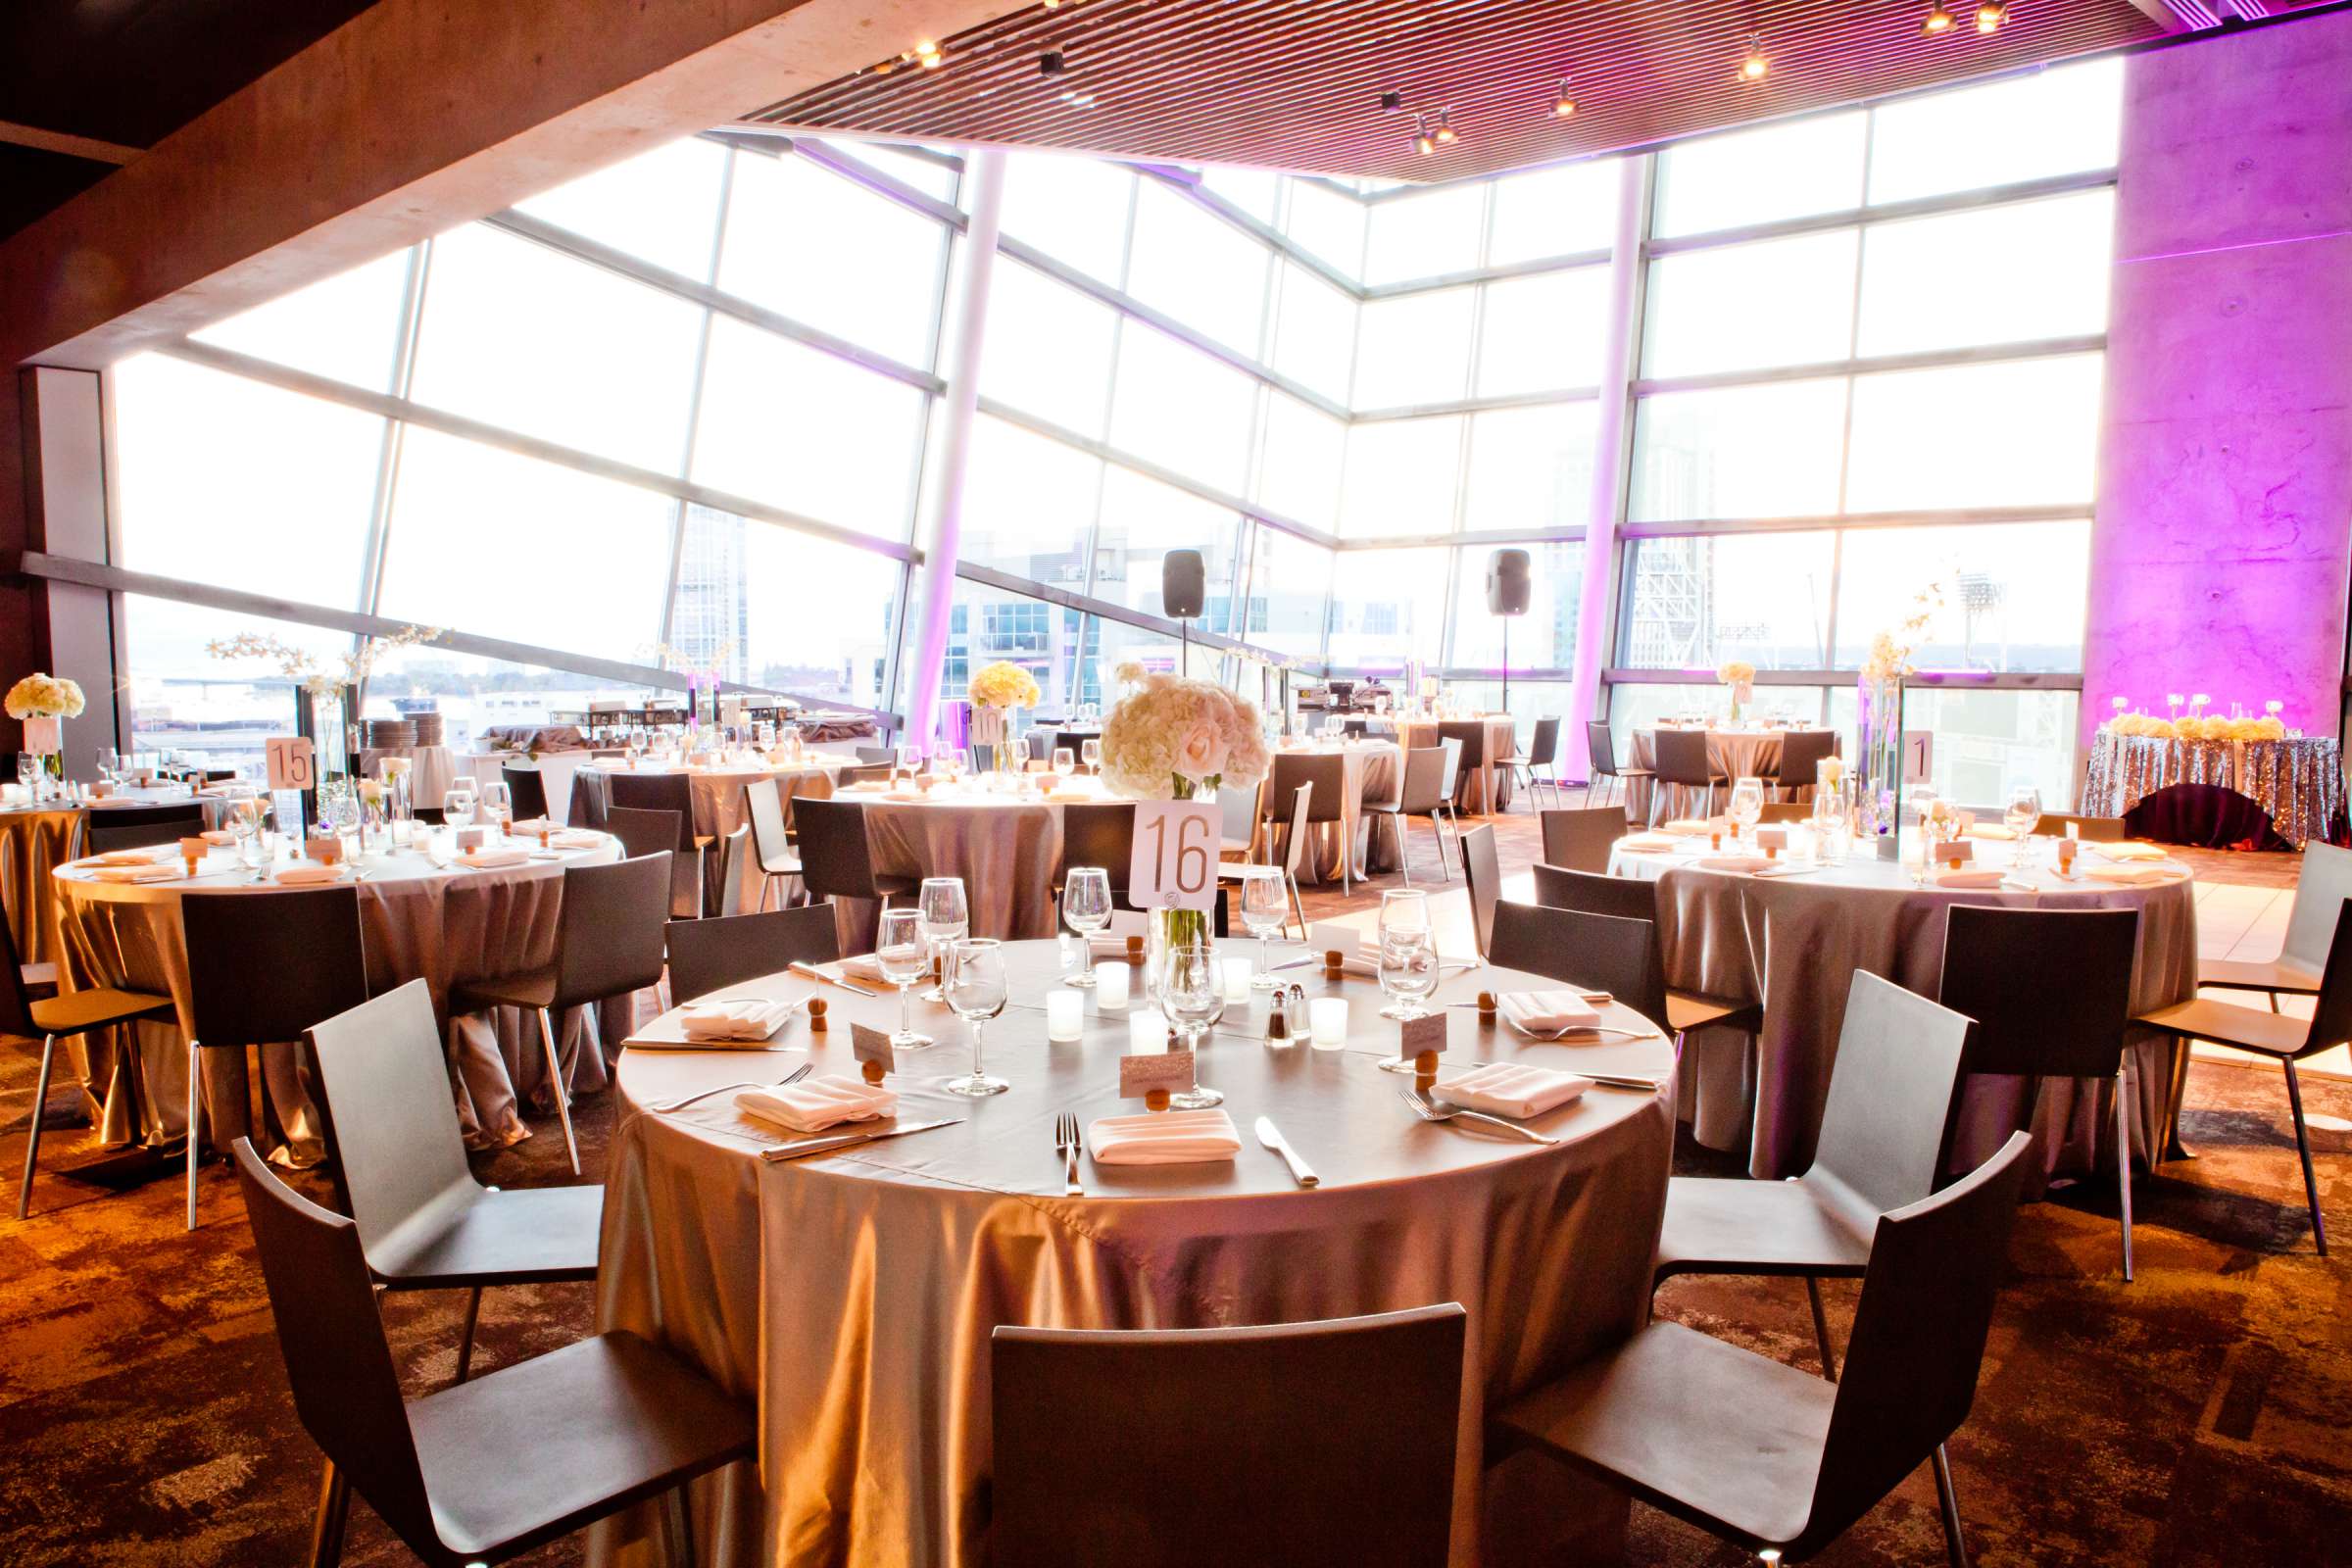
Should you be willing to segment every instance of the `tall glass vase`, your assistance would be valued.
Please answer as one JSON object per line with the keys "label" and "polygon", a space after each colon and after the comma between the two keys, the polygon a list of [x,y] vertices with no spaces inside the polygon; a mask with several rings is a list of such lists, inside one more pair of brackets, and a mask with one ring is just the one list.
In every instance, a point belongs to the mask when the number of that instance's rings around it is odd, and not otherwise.
{"label": "tall glass vase", "polygon": [[1865,675],[1858,681],[1855,832],[1867,852],[1886,860],[1897,859],[1902,767],[1902,682],[1900,677]]}

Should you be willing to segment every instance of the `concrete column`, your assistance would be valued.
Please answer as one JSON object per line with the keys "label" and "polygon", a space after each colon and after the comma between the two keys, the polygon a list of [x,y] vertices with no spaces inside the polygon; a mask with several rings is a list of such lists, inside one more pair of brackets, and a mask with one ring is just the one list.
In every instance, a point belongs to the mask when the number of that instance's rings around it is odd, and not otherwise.
{"label": "concrete column", "polygon": [[[33,459],[26,494],[28,520],[44,551],[104,564],[110,560],[101,377],[94,371],[40,368],[23,373],[27,451]],[[112,596],[103,589],[52,580],[38,586],[48,637],[45,662],[0,673],[1,686],[33,667],[74,680],[84,690],[85,713],[63,725],[64,756],[69,777],[87,778],[93,775],[99,748],[116,744],[122,729],[115,668]]]}
{"label": "concrete column", "polygon": [[[27,492],[31,489],[28,458],[33,442],[26,386],[35,372],[0,369],[0,692],[25,672],[49,667],[48,602],[42,583],[15,572],[17,558],[24,551],[45,548]],[[0,711],[0,751],[13,752],[22,748],[22,724]]]}
{"label": "concrete column", "polygon": [[[2339,13],[2136,56],[2127,64],[2099,491],[2092,539],[2082,726],[2084,745],[2118,694],[2159,710],[2167,693],[2207,692],[2219,707],[2282,700],[2288,724],[2325,735],[2339,729],[2352,550],[2352,15]],[[2010,286],[2033,287],[2030,261]]]}
{"label": "concrete column", "polygon": [[1631,429],[1642,294],[1642,249],[1647,221],[1652,158],[1643,154],[1621,161],[1619,204],[1608,285],[1609,311],[1596,419],[1593,473],[1590,499],[1569,714],[1561,738],[1558,773],[1563,778],[1590,777],[1586,724],[1597,714],[1600,672],[1608,662],[1616,581],[1617,521],[1623,511],[1631,454]]}
{"label": "concrete column", "polygon": [[939,401],[940,433],[926,500],[920,541],[925,553],[909,599],[920,607],[911,623],[913,660],[906,662],[909,744],[927,746],[935,735],[939,686],[948,644],[959,545],[962,491],[976,411],[991,277],[995,261],[1004,176],[1004,155],[1000,148],[969,151],[966,168],[971,183],[969,222],[948,315],[954,333],[942,373],[947,386]]}

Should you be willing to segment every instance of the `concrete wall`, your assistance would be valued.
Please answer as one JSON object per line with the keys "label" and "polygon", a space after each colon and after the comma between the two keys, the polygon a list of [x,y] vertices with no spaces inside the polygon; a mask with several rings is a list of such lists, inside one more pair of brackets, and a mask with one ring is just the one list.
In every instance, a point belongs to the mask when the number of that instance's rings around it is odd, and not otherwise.
{"label": "concrete wall", "polygon": [[[2352,560],[2352,14],[2336,14],[2136,56],[2127,67],[2115,268],[2086,639],[2082,725],[2085,741],[2117,694],[2161,711],[2166,693],[2208,693],[2219,708],[2283,700],[2288,724],[2325,735],[2338,730]],[[2032,266],[2022,258],[2013,286],[2032,287]]]}

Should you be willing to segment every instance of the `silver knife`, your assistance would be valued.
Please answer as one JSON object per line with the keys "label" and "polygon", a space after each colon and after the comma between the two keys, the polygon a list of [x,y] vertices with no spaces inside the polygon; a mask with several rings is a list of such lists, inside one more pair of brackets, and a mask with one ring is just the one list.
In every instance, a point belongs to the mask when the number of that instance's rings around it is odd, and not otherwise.
{"label": "silver knife", "polygon": [[866,997],[877,997],[879,993],[842,977],[838,977],[811,964],[796,960],[787,965],[790,971]]}
{"label": "silver knife", "polygon": [[1254,1127],[1255,1133],[1262,1146],[1278,1153],[1285,1161],[1298,1185],[1302,1188],[1313,1188],[1319,1185],[1319,1178],[1287,1142],[1269,1118],[1261,1116],[1255,1119]]}
{"label": "silver knife", "polygon": [[763,1151],[760,1156],[764,1162],[776,1162],[844,1149],[959,1123],[966,1118],[956,1117],[919,1122],[879,1131],[818,1138]]}

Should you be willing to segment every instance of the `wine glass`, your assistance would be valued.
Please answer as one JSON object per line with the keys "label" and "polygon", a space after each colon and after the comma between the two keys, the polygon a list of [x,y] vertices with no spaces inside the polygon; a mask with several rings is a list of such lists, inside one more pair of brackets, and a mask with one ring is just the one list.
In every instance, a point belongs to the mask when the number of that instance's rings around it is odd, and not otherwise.
{"label": "wine glass", "polygon": [[901,1003],[901,1022],[891,1042],[897,1051],[920,1050],[934,1044],[933,1038],[913,1029],[910,1013],[911,987],[922,978],[929,961],[920,909],[904,907],[882,910],[874,956],[882,978],[899,992]]}
{"label": "wine glass", "polygon": [[1281,932],[1288,918],[1285,876],[1280,866],[1254,865],[1240,869],[1240,912],[1246,928],[1260,942],[1258,972],[1251,980],[1251,990],[1279,991],[1285,983],[1273,974],[1270,959],[1270,940]]}
{"label": "wine glass", "polygon": [[268,795],[237,799],[231,803],[228,825],[235,843],[238,861],[253,871],[253,881],[264,881],[267,858],[260,851],[260,837],[264,823],[270,810],[271,801]]}
{"label": "wine glass", "polygon": [[503,781],[492,781],[481,786],[477,802],[477,812],[481,820],[504,830],[513,820],[512,788]]}
{"label": "wine glass", "polygon": [[2028,783],[2015,786],[2009,791],[2003,821],[2016,835],[2016,845],[2012,855],[2012,865],[2024,864],[2031,837],[2040,818],[2042,808],[2037,786]]}
{"label": "wine glass", "polygon": [[1384,891],[1379,915],[1379,977],[1383,990],[1394,1000],[1380,1011],[1382,1016],[1400,1021],[1426,1016],[1419,1000],[1436,990],[1438,963],[1426,894],[1411,888]]}
{"label": "wine glass", "polygon": [[1061,900],[1063,922],[1080,936],[1080,959],[1076,973],[1064,978],[1064,985],[1087,989],[1096,985],[1091,966],[1092,936],[1107,927],[1113,909],[1107,868],[1075,866],[1068,870]]}
{"label": "wine glass", "polygon": [[941,982],[923,995],[925,1001],[945,1002],[946,958],[950,946],[969,933],[968,905],[962,880],[954,876],[925,878],[920,885],[917,906],[922,916],[922,930],[935,959],[940,961]]}
{"label": "wine glass", "polygon": [[111,747],[102,747],[97,754],[97,768],[101,778],[110,783],[117,781],[121,768],[121,759],[118,751]]}
{"label": "wine glass", "polygon": [[1057,785],[1074,773],[1076,765],[1073,750],[1067,747],[1055,747],[1052,753],[1051,767],[1056,778]]}
{"label": "wine glass", "polygon": [[468,826],[474,821],[477,802],[477,797],[470,786],[472,780],[466,779],[455,784],[445,793],[444,813],[446,823],[453,828]]}
{"label": "wine glass", "polygon": [[1914,810],[1920,844],[1919,858],[1914,870],[1914,886],[1923,886],[1934,860],[1936,844],[1939,836],[1935,814],[1938,798],[1936,788],[1924,781],[1904,785],[1904,798]]}
{"label": "wine glass", "polygon": [[968,1076],[947,1080],[941,1087],[952,1093],[971,1098],[983,1098],[1005,1092],[1010,1084],[982,1071],[984,1023],[1004,1011],[1008,996],[1002,945],[994,939],[958,939],[953,943],[948,955],[946,992],[949,1004],[970,1027],[972,1042],[972,1070]]}
{"label": "wine glass", "polygon": [[1761,816],[1764,800],[1763,782],[1759,777],[1747,776],[1736,780],[1729,797],[1727,814],[1735,828],[1735,836],[1740,839],[1750,838]]}
{"label": "wine glass", "polygon": [[[1221,978],[1212,943],[1204,938],[1196,937],[1170,944],[1162,957],[1159,991],[1161,1008],[1178,1032],[1183,1048],[1197,1052],[1225,1007]],[[1222,1093],[1199,1083],[1197,1074],[1194,1088],[1170,1094],[1168,1103],[1172,1109],[1205,1109],[1224,1103]]]}
{"label": "wine glass", "polygon": [[1100,774],[1102,744],[1100,738],[1087,738],[1082,740],[1080,748],[1080,758],[1091,774]]}

